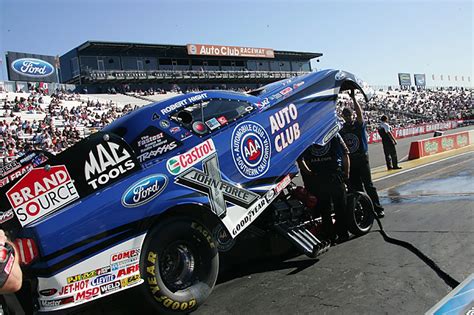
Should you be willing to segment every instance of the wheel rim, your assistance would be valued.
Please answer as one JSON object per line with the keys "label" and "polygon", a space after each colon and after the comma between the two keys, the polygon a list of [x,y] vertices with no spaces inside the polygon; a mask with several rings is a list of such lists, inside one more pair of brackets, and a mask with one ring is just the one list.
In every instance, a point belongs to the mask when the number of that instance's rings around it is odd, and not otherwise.
{"label": "wheel rim", "polygon": [[359,228],[363,230],[367,229],[370,225],[370,215],[365,209],[362,204],[360,200],[358,200],[355,205],[354,214],[355,221]]}
{"label": "wheel rim", "polygon": [[190,245],[183,242],[176,242],[167,246],[164,250],[162,254],[163,259],[160,260],[160,272],[163,280],[168,289],[174,292],[180,290],[184,289],[192,285],[197,279],[196,266],[197,268],[195,251]]}

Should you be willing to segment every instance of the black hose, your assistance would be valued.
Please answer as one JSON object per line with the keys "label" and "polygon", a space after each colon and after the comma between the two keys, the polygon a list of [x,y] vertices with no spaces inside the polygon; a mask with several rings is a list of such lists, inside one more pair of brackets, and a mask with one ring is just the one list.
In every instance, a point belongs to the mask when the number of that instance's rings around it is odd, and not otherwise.
{"label": "black hose", "polygon": [[449,286],[453,289],[459,285],[460,283],[440,268],[434,261],[424,254],[412,244],[408,242],[396,239],[389,236],[384,230],[381,222],[373,208],[372,211],[380,229],[379,231],[382,235],[385,241],[397,245],[401,246],[411,251],[417,256],[434,271],[435,271],[440,278]]}

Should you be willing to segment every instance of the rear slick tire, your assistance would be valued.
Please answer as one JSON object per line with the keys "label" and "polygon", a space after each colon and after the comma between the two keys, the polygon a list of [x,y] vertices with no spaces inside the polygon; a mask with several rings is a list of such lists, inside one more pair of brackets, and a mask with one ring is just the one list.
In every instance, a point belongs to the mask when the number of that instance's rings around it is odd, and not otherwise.
{"label": "rear slick tire", "polygon": [[374,218],[373,206],[372,202],[370,198],[365,192],[356,192],[348,193],[347,200],[347,223],[349,231],[356,236],[360,236],[365,234],[369,232],[373,226]]}
{"label": "rear slick tire", "polygon": [[209,230],[202,224],[191,218],[182,217],[163,221],[155,226],[149,233],[144,244],[140,264],[142,277],[145,282],[143,286],[147,299],[152,307],[161,314],[177,314],[188,313],[194,310],[205,301],[210,294],[215,284],[218,275],[219,265],[219,258],[217,248]]}

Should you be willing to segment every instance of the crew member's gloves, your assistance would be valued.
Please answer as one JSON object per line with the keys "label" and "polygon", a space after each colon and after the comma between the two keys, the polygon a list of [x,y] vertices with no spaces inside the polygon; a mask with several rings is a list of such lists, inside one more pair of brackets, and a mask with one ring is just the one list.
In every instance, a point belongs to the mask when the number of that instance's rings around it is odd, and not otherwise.
{"label": "crew member's gloves", "polygon": [[4,243],[6,244],[0,245],[0,289],[5,284],[12,269],[14,264],[15,259],[14,255],[14,251],[13,246],[8,243]]}

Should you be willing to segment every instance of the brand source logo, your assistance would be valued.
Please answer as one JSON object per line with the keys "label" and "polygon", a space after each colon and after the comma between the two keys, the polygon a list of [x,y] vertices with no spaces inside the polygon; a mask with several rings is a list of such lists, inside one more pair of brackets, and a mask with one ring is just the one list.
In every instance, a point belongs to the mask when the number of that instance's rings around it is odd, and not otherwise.
{"label": "brand source logo", "polygon": [[54,73],[54,67],[49,63],[45,61],[39,59],[31,58],[22,58],[16,60],[11,64],[11,68],[16,72],[22,75],[33,77],[46,77]]}
{"label": "brand source logo", "polygon": [[232,136],[232,144],[231,142],[233,160],[239,171],[243,176],[249,179],[256,178],[264,174],[268,171],[270,165],[271,149],[269,136],[262,126],[254,122],[243,122],[234,129]]}
{"label": "brand source logo", "polygon": [[210,139],[202,143],[201,143],[190,150],[182,154],[169,159],[167,162],[167,170],[173,175],[177,175],[183,172],[212,154],[212,153],[216,152],[215,147],[213,141]]}
{"label": "brand source logo", "polygon": [[45,215],[61,208],[67,204],[79,198],[79,195],[67,170],[64,165],[52,166],[49,172],[42,168],[36,168],[32,170],[7,192],[7,197],[17,215],[21,225],[23,226]]}
{"label": "brand source logo", "polygon": [[143,179],[135,183],[123,194],[122,199],[122,205],[129,208],[132,207],[136,207],[146,203],[157,197],[166,187],[168,182],[168,178],[164,175],[160,174],[154,174]]}

